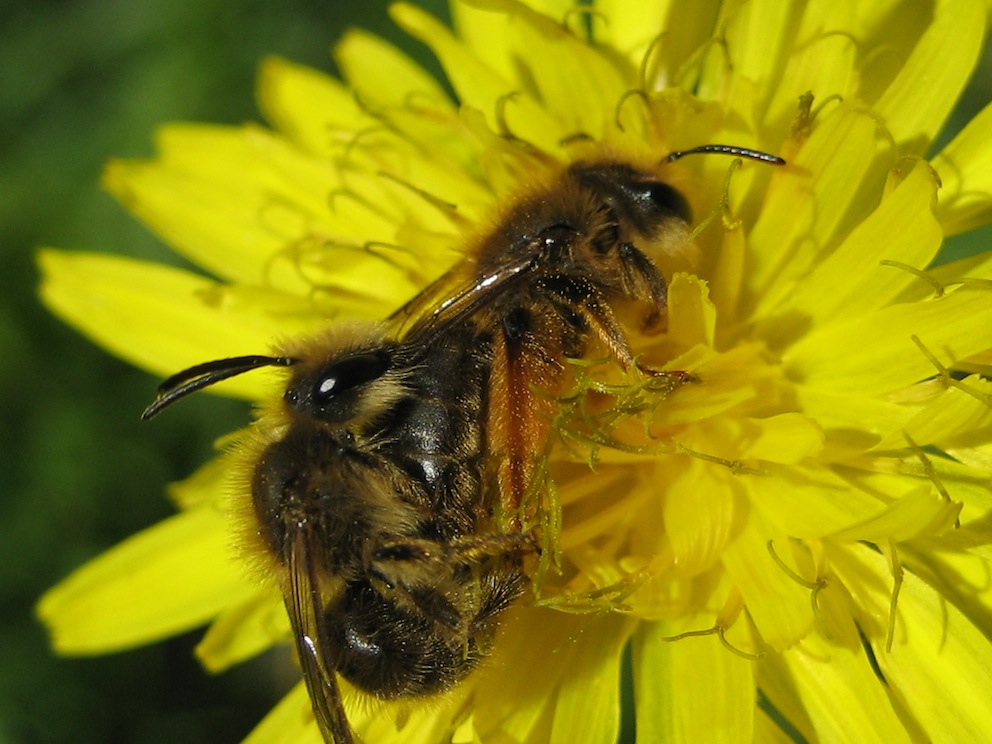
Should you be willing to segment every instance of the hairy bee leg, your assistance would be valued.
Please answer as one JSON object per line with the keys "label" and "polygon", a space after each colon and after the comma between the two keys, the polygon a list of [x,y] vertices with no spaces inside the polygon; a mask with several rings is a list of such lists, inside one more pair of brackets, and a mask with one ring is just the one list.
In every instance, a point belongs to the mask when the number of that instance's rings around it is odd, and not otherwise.
{"label": "hairy bee leg", "polygon": [[521,533],[523,523],[531,519],[534,506],[527,498],[548,443],[548,434],[555,412],[556,401],[543,391],[555,391],[565,367],[557,350],[560,340],[546,345],[544,338],[561,339],[563,322],[555,308],[541,312],[517,307],[512,314],[503,318],[501,330],[494,339],[494,359],[490,381],[487,427],[487,442],[496,490],[496,520],[502,531]]}
{"label": "hairy bee leg", "polygon": [[554,300],[578,313],[592,331],[606,346],[609,351],[625,370],[634,366],[634,356],[626,336],[609,303],[592,281],[585,277],[570,275],[553,275],[542,279],[542,288],[549,292]]}
{"label": "hairy bee leg", "polygon": [[643,325],[645,330],[653,328],[660,322],[667,300],[667,284],[655,265],[647,255],[631,243],[624,243],[619,246],[620,259],[619,264],[622,272],[621,285],[625,295],[632,298],[646,297],[652,302],[652,311],[644,318]]}
{"label": "hairy bee leg", "polygon": [[476,625],[504,609],[521,594],[526,584],[518,570],[501,570],[500,564],[482,570],[480,577],[481,585],[479,607],[466,618],[444,592],[454,588],[456,574],[460,568],[481,566],[491,559],[506,556],[515,567],[522,553],[539,550],[535,539],[531,533],[499,533],[490,535],[473,535],[457,538],[446,544],[424,539],[406,539],[383,542],[371,550],[369,572],[389,588],[402,592],[419,611],[455,633],[469,632],[472,622]]}
{"label": "hairy bee leg", "polygon": [[[670,378],[679,384],[699,381],[690,373],[681,370],[665,371],[638,364],[624,332],[611,307],[593,283],[583,277],[567,276],[563,275],[551,278],[561,280],[557,291],[553,282],[549,282],[545,287],[563,307],[575,309],[593,332],[597,335],[625,370],[635,368],[648,376]],[[642,277],[645,282],[656,285],[654,289],[664,297],[667,291],[663,280],[649,263],[649,258],[634,247],[630,246],[651,268],[645,267]]]}
{"label": "hairy bee leg", "polygon": [[417,538],[401,538],[372,543],[367,548],[365,562],[370,573],[391,588],[402,587],[409,588],[424,583],[424,577],[433,577],[443,575],[448,569],[449,563],[445,546],[437,541]]}
{"label": "hairy bee leg", "polygon": [[410,538],[386,541],[375,545],[371,548],[368,559],[369,568],[372,573],[390,587],[412,588],[424,583],[436,585],[438,578],[450,572],[455,566],[472,565],[500,555],[518,556],[526,553],[541,552],[536,540],[531,532],[509,532],[459,537],[444,543],[426,539]]}
{"label": "hairy bee leg", "polygon": [[484,578],[482,594],[482,602],[470,628],[470,632],[475,633],[494,617],[506,609],[525,592],[528,582],[524,574],[518,571],[494,572],[489,574]]}
{"label": "hairy bee leg", "polygon": [[506,555],[517,557],[531,553],[540,554],[540,547],[532,531],[525,532],[513,532],[466,536],[455,539],[450,544],[453,560],[464,565],[470,565],[492,557]]}

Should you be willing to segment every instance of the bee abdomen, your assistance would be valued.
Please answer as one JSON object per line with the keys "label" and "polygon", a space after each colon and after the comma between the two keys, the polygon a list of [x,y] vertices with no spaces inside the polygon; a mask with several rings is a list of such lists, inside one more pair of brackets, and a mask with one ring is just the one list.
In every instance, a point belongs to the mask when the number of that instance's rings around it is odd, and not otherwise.
{"label": "bee abdomen", "polygon": [[352,684],[368,693],[384,699],[413,695],[427,695],[446,690],[469,674],[478,664],[481,657],[474,639],[466,634],[438,632],[437,623],[423,614],[412,611],[381,595],[368,582],[356,582],[348,587],[339,604],[324,616],[336,670]]}

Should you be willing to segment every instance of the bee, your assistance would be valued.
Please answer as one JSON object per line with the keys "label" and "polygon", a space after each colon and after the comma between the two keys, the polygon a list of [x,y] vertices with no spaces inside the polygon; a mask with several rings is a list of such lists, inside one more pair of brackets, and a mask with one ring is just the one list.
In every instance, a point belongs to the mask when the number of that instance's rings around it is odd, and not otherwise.
{"label": "bee", "polygon": [[[525,495],[534,482],[535,454],[543,451],[558,395],[567,379],[566,359],[584,357],[591,343],[598,342],[625,371],[635,367],[635,356],[617,310],[640,310],[639,331],[659,327],[667,304],[666,282],[650,253],[679,250],[687,241],[692,213],[683,194],[660,177],[659,168],[691,154],[714,153],[744,157],[780,166],[784,160],[764,152],[728,145],[708,145],[671,153],[654,168],[640,169],[616,159],[574,163],[515,204],[468,250],[468,257],[397,312],[399,316],[442,316],[458,308],[494,333],[493,368],[489,384],[490,407],[499,414],[492,418],[488,452],[496,467],[500,503],[511,516],[524,507]],[[693,379],[683,371],[667,372],[641,367],[646,374],[670,377],[676,384]]]}
{"label": "bee", "polygon": [[492,335],[472,322],[450,321],[437,328],[429,324],[410,333],[402,342],[391,339],[380,326],[335,328],[318,338],[288,346],[277,356],[249,356],[213,361],[186,370],[162,383],[160,397],[144,412],[147,419],[182,396],[228,377],[262,367],[289,367],[290,377],[284,396],[258,431],[274,432],[257,443],[250,486],[255,536],[273,560],[291,623],[292,633],[318,727],[328,743],[347,744],[355,741],[341,703],[336,674],[359,689],[381,699],[429,695],[452,687],[479,664],[495,630],[497,615],[525,591],[522,557],[535,549],[530,534],[492,531],[485,454],[486,387],[492,364]]}
{"label": "bee", "polygon": [[[496,631],[499,615],[527,590],[526,559],[540,550],[532,515],[525,514],[525,496],[535,481],[536,454],[545,451],[555,400],[567,378],[566,359],[584,357],[597,342],[626,370],[637,365],[619,308],[639,305],[644,329],[662,322],[666,300],[666,282],[644,246],[673,235],[683,240],[691,217],[685,197],[653,173],[613,160],[569,165],[551,182],[513,204],[467,252],[467,258],[395,313],[387,326],[335,327],[320,337],[288,345],[276,355],[235,357],[196,365],[166,380],[142,418],[150,418],[184,396],[233,376],[264,367],[288,367],[289,379],[282,400],[262,414],[250,483],[253,527],[279,579],[317,726],[330,744],[350,744],[355,740],[341,702],[337,674],[371,696],[388,699],[429,695],[451,688],[478,667]],[[717,151],[768,160],[773,156],[719,145],[669,155],[668,162],[691,152]]]}

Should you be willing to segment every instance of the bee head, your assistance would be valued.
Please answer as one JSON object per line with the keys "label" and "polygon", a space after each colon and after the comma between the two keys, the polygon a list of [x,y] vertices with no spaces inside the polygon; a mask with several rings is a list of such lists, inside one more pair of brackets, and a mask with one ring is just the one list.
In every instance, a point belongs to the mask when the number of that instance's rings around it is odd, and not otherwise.
{"label": "bee head", "polygon": [[373,414],[388,407],[395,398],[395,390],[400,383],[394,370],[393,355],[388,345],[379,348],[358,350],[315,363],[304,361],[299,363],[284,396],[285,403],[294,414],[329,423],[343,423],[364,415]]}

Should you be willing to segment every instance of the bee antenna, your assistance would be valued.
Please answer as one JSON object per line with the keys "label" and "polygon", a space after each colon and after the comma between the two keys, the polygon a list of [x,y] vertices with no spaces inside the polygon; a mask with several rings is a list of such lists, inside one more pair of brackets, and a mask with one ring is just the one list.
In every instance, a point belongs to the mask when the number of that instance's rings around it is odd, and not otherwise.
{"label": "bee antenna", "polygon": [[661,164],[671,163],[688,155],[713,153],[746,158],[756,160],[774,165],[785,165],[786,161],[780,157],[758,150],[730,145],[708,144],[682,151],[673,152],[661,160]]}
{"label": "bee antenna", "polygon": [[158,387],[156,400],[144,410],[141,416],[142,421],[150,419],[177,400],[201,389],[221,381],[255,369],[270,366],[291,366],[297,360],[286,357],[274,357],[255,355],[250,355],[211,361],[199,364],[177,373],[162,382]]}

